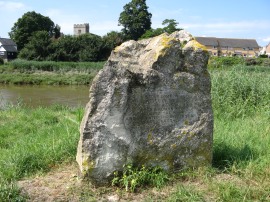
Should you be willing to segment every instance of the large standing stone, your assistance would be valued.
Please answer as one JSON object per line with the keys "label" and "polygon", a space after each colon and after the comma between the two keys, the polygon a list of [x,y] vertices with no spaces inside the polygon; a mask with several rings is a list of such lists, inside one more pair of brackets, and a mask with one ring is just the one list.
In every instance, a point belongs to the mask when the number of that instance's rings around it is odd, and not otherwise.
{"label": "large standing stone", "polygon": [[98,74],[94,80],[90,90],[90,97],[81,126],[81,135],[78,148],[77,160],[84,176],[88,176],[93,183],[100,184],[108,183],[113,176],[114,171],[121,171],[124,164],[130,163],[138,165],[154,166],[158,165],[169,171],[173,171],[187,167],[196,167],[210,164],[212,160],[212,145],[213,119],[210,92],[210,77],[206,68],[208,60],[208,53],[190,34],[181,30],[170,35],[164,34],[150,39],[125,42],[114,50],[104,67]]}

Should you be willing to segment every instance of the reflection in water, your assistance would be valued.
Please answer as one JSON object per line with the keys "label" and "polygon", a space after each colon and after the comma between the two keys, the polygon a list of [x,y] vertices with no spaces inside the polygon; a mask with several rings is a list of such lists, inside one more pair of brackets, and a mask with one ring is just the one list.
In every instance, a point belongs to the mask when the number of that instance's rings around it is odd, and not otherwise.
{"label": "reflection in water", "polygon": [[85,106],[88,100],[89,90],[89,86],[22,86],[4,85],[0,85],[0,108],[3,108],[5,105],[10,103],[15,104],[21,101],[28,106],[34,107],[43,106],[47,106],[55,104],[59,104],[68,106],[73,107],[81,106]]}

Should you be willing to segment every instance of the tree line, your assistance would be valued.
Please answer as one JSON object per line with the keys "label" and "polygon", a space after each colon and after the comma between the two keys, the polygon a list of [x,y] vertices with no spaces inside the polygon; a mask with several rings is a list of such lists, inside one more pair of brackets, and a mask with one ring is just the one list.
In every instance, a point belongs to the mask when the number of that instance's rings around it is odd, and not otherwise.
{"label": "tree line", "polygon": [[43,60],[58,61],[99,61],[106,60],[115,47],[128,40],[135,40],[157,36],[165,32],[170,33],[181,29],[177,28],[178,24],[174,19],[165,19],[162,24],[165,27],[155,29],[151,28],[151,20],[152,14],[148,11],[148,7],[146,4],[146,0],[132,0],[131,2],[125,5],[120,15],[118,22],[123,28],[120,32],[112,31],[103,36],[102,37],[94,34],[85,34],[78,36],[66,35],[62,34],[60,26],[54,23],[51,19],[33,11],[25,13],[14,25],[9,33],[11,39],[17,44],[19,53],[19,58],[30,60],[45,61]]}

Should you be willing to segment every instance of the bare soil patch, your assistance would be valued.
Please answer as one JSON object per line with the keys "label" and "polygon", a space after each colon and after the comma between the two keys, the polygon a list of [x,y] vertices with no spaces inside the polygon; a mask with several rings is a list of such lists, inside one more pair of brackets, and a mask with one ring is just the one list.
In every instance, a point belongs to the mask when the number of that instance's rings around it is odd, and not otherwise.
{"label": "bare soil patch", "polygon": [[21,188],[23,193],[29,196],[29,201],[37,202],[46,201],[75,201],[73,202],[79,201],[79,195],[74,194],[72,190],[81,186],[81,181],[78,176],[78,169],[76,164],[68,164],[70,165],[65,165],[55,169],[49,173],[41,176],[37,176],[32,179],[26,179],[18,182],[19,187]]}

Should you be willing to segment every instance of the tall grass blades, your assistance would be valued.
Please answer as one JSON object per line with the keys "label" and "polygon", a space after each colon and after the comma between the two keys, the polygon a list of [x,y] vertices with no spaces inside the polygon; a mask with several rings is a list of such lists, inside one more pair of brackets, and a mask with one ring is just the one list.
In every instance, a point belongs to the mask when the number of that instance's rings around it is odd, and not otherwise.
{"label": "tall grass blades", "polygon": [[245,66],[235,66],[231,68],[226,70],[225,69],[213,70],[211,71],[212,79],[212,92],[213,108],[217,110],[215,110],[215,116],[225,118],[234,118],[252,115],[253,114],[261,110],[269,112],[270,108],[270,69],[267,69],[258,67],[248,68]]}
{"label": "tall grass blades", "polygon": [[94,77],[103,66],[105,62],[61,62],[45,61],[41,62],[37,61],[29,61],[17,59],[0,67],[0,72],[1,76],[0,79],[0,83],[5,84],[10,84],[21,85],[25,84],[29,85],[90,85]]}
{"label": "tall grass blades", "polygon": [[212,99],[215,118],[214,127],[214,166],[217,168],[246,176],[255,176],[261,179],[265,178],[269,179],[269,165],[270,153],[269,149],[270,141],[270,129],[269,125],[270,121],[270,69],[258,67],[248,68],[244,66],[237,66],[226,70],[222,69],[217,71],[211,70],[212,80]]}
{"label": "tall grass blades", "polygon": [[39,62],[41,61],[30,61],[18,59],[11,62],[10,62],[9,66],[14,69],[18,70],[22,72],[31,71],[35,71],[39,70],[40,71],[61,72],[66,72],[71,71],[76,72],[93,73],[103,68],[104,62],[63,62],[45,61]]}

